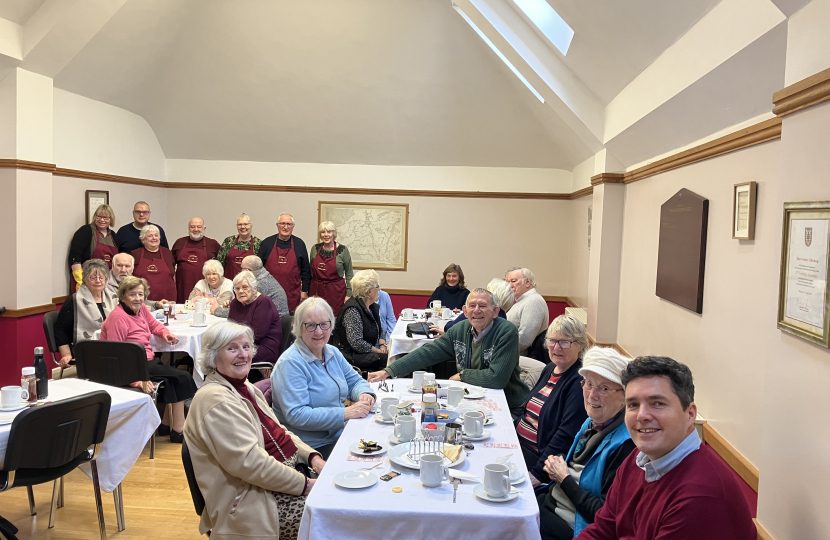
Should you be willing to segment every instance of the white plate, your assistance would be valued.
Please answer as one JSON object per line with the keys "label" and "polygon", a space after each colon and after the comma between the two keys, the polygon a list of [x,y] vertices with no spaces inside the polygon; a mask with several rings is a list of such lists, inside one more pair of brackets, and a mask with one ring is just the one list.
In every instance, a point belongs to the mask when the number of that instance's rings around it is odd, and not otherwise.
{"label": "white plate", "polygon": [[359,443],[353,443],[349,448],[350,452],[357,455],[362,456],[373,456],[382,454],[387,452],[387,448],[383,446],[378,450],[369,452],[368,453],[359,448]]}
{"label": "white plate", "polygon": [[357,489],[370,487],[375,485],[378,481],[378,477],[370,471],[345,471],[338,474],[334,477],[334,483],[338,486],[349,489]]}
{"label": "white plate", "polygon": [[518,485],[524,482],[526,478],[524,474],[521,474],[515,478],[510,477],[510,481],[512,485]]}
{"label": "white plate", "polygon": [[200,325],[195,324],[191,321],[190,323],[189,321],[189,326],[194,327],[204,327],[208,326],[207,323]]}
{"label": "white plate", "polygon": [[0,412],[10,412],[19,411],[23,409],[28,407],[29,405],[28,401],[24,401],[26,402],[21,402],[19,405],[10,407],[6,407],[0,406]]}
{"label": "white plate", "polygon": [[482,434],[476,437],[469,436],[465,434],[463,436],[464,439],[469,441],[473,441],[473,442],[486,440],[492,436],[492,431],[485,429],[482,432]]}
{"label": "white plate", "polygon": [[492,497],[487,494],[484,487],[484,484],[477,484],[473,489],[474,494],[481,499],[486,500],[492,502],[505,502],[513,500],[517,498],[519,494],[519,491],[513,492],[512,490],[508,494],[503,497],[499,498]]}
{"label": "white plate", "polygon": [[493,416],[492,412],[489,408],[471,403],[463,403],[455,408],[455,412],[459,413],[459,417],[463,417],[466,412],[475,411],[479,411],[483,413],[486,419],[490,418]]}
{"label": "white plate", "polygon": [[397,437],[393,434],[389,435],[388,439],[386,440],[393,446],[409,442],[408,440],[402,440]]}
{"label": "white plate", "polygon": [[481,399],[485,397],[485,390],[478,387],[473,387],[469,386],[464,388],[469,392],[463,396],[467,399]]}
{"label": "white plate", "polygon": [[[407,468],[419,470],[420,468],[420,464],[413,461],[407,456],[411,443],[409,441],[394,447],[389,451],[389,457],[392,462]],[[444,457],[444,464],[449,467],[454,467],[464,462],[466,458],[466,452],[462,450],[457,461],[451,463],[448,458]]]}
{"label": "white plate", "polygon": [[382,424],[390,425],[394,423],[394,419],[387,420],[383,419],[381,415],[379,414],[375,414],[374,419],[375,422]]}

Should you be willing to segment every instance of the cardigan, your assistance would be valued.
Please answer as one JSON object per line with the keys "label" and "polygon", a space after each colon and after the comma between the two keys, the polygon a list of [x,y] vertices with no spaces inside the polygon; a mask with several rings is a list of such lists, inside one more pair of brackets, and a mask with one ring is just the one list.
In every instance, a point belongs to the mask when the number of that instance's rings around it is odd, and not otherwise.
{"label": "cardigan", "polygon": [[[540,481],[548,477],[543,468],[548,456],[558,454],[565,455],[571,446],[580,426],[587,417],[582,389],[580,385],[582,378],[578,372],[582,365],[581,360],[577,360],[569,369],[562,373],[552,392],[542,407],[539,415],[537,445],[539,449],[539,458],[536,464],[529,472]],[[556,365],[552,363],[546,366],[533,389],[529,393],[524,405],[546,385]]]}
{"label": "cardigan", "polygon": [[457,285],[453,286],[439,285],[433,292],[429,298],[425,308],[429,308],[433,300],[440,300],[442,308],[457,309],[461,309],[465,304],[466,300],[470,293],[470,290],[466,288],[461,288]]}
{"label": "cardigan", "polygon": [[282,328],[279,313],[276,307],[268,296],[261,294],[246,306],[234,298],[231,302],[228,314],[228,319],[251,327],[254,333],[257,350],[254,360],[258,362],[267,362],[272,364],[276,362],[280,355],[282,339]]}
{"label": "cardigan", "polygon": [[315,357],[300,338],[282,354],[271,374],[273,409],[280,422],[315,449],[336,442],[345,427],[345,400],[357,401],[363,393],[374,395],[370,385],[355,372],[338,349],[328,344],[323,349],[324,363]]}
{"label": "cardigan", "polygon": [[679,540],[757,540],[757,532],[747,503],[733,472],[711,448],[704,444],[684,458],[676,467],[654,482],[646,482],[644,471],[636,464],[637,452],[632,452],[617,471],[617,475],[604,505],[595,516],[595,521],[579,534],[579,540],[660,540],[664,539]]}
{"label": "cardigan", "polygon": [[138,313],[134,315],[125,311],[121,303],[114,308],[101,327],[101,340],[134,342],[142,345],[146,352],[148,361],[154,360],[154,352],[150,344],[152,334],[161,337],[171,333],[164,325],[157,321],[143,303]]}
{"label": "cardigan", "polygon": [[518,346],[518,333],[515,327],[505,319],[497,318],[492,322],[492,326],[482,338],[479,349],[482,354],[480,369],[471,369],[472,337],[472,326],[468,320],[454,326],[443,335],[428,345],[421,347],[397,360],[385,369],[392,377],[422,369],[447,360],[455,359],[462,382],[487,388],[503,389],[509,407],[513,409],[522,405],[526,398],[528,389],[520,377]]}
{"label": "cardigan", "polygon": [[[70,267],[75,264],[82,264],[91,258],[93,251],[93,231],[94,225],[86,224],[78,229],[74,234],[70,244],[68,256],[68,263]],[[110,228],[109,232],[112,242],[112,246],[117,248],[118,244],[118,238],[114,230]]]}
{"label": "cardigan", "polygon": [[[345,279],[346,287],[346,296],[352,296],[351,281],[354,275],[351,256],[347,246],[337,244],[336,262],[337,274]],[[309,257],[309,261],[313,261],[318,252],[321,248],[323,244],[319,243],[312,246]]]}
{"label": "cardigan", "polygon": [[309,293],[311,278],[311,272],[307,249],[303,240],[293,235],[288,240],[284,241],[279,239],[279,235],[276,234],[263,239],[257,251],[257,254],[265,265],[269,256],[276,245],[283,249],[289,248],[293,237],[294,248],[301,279],[301,292]]}
{"label": "cardigan", "polygon": [[381,319],[385,341],[388,343],[392,332],[395,327],[397,320],[389,294],[382,290],[380,290],[378,299],[375,303],[379,305],[379,315]]}

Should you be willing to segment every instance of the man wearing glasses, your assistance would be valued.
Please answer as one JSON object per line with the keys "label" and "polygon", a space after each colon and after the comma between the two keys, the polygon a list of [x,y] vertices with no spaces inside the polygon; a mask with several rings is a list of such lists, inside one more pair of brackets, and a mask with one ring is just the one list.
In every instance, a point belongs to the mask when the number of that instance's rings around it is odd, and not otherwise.
{"label": "man wearing glasses", "polygon": [[286,293],[289,311],[293,313],[299,304],[307,298],[311,280],[311,272],[307,249],[304,241],[292,234],[295,224],[293,216],[284,212],[279,217],[277,224],[278,233],[263,240],[257,254],[263,262],[265,268],[279,283]]}
{"label": "man wearing glasses", "polygon": [[141,230],[145,225],[150,224],[154,225],[159,228],[160,238],[160,245],[165,248],[169,248],[165,233],[162,227],[157,224],[150,222],[151,211],[147,202],[140,201],[134,204],[133,215],[134,222],[126,224],[119,229],[116,235],[117,239],[119,252],[124,253],[129,253],[143,246],[139,236]]}

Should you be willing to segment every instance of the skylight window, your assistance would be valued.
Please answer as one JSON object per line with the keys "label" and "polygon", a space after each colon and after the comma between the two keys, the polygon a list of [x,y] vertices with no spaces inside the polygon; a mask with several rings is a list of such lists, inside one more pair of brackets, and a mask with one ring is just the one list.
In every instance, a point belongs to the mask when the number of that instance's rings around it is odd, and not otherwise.
{"label": "skylight window", "polygon": [[548,3],[546,0],[512,0],[563,55],[566,55],[574,35],[574,31]]}
{"label": "skylight window", "polygon": [[512,64],[499,50],[495,45],[453,1],[452,6],[464,19],[497,55],[521,81],[533,94],[540,102],[544,103],[545,101],[543,97],[536,91],[530,83]]}

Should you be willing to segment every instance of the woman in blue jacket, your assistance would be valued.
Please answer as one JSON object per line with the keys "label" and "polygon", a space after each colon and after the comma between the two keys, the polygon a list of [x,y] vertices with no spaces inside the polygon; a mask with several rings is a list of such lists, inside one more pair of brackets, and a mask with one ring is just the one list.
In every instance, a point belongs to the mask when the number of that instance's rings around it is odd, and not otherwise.
{"label": "woman in blue jacket", "polygon": [[604,504],[606,495],[615,477],[617,469],[635,448],[624,421],[625,394],[621,382],[621,373],[629,361],[612,348],[593,347],[584,355],[579,373],[584,377],[581,382],[585,408],[589,418],[582,424],[565,458],[558,454],[549,456],[545,463],[544,470],[553,481],[548,491],[538,496],[541,535],[544,540],[568,540],[577,536],[588,524],[593,523],[595,514]]}
{"label": "woman in blue jacket", "polygon": [[[334,321],[333,311],[326,301],[318,297],[310,297],[297,307],[294,316],[292,332],[297,339],[280,357],[274,368],[271,376],[273,409],[280,423],[327,459],[349,419],[366,417],[374,405],[375,397],[368,383],[355,372],[337,348],[327,345]],[[347,399],[355,403],[346,408],[344,403]]]}

